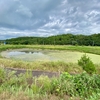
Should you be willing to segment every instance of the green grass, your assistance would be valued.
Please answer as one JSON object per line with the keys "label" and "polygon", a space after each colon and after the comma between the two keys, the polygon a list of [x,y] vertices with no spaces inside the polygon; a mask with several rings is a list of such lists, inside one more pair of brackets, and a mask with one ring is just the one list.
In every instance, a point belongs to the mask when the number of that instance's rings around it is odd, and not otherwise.
{"label": "green grass", "polygon": [[36,70],[40,70],[52,72],[62,72],[66,71],[70,73],[79,73],[83,72],[82,68],[79,66],[77,65],[79,64],[68,63],[57,61],[59,62],[30,62],[20,61],[3,58],[0,58],[0,63],[1,67],[16,68],[27,69]]}
{"label": "green grass", "polygon": [[[83,69],[76,63],[55,62],[29,62],[14,60],[0,57],[0,99],[3,100],[99,100],[100,98],[100,65],[96,64],[95,65],[97,73],[92,75],[90,75],[83,71]],[[0,52],[11,49],[31,48],[32,49],[42,49],[59,50],[63,50],[78,51],[88,53],[86,52],[100,55],[100,47],[82,46],[64,46],[40,45],[1,45],[0,48]],[[31,73],[26,72],[25,74],[21,74],[17,76],[14,75],[15,72],[8,72],[6,73],[4,69],[2,67],[21,68],[25,69],[40,70],[62,72],[62,74],[58,77],[48,78],[47,76],[33,77]],[[75,74],[77,75],[70,75],[69,73]]]}
{"label": "green grass", "polygon": [[100,98],[100,75],[95,75],[97,74],[90,75],[86,73],[83,73],[75,75],[70,75],[69,73],[65,72],[61,74],[57,79],[56,77],[50,78],[46,77],[48,76],[33,77],[31,73],[26,72],[25,74],[21,74],[17,76],[14,75],[14,72],[11,72],[5,73],[5,70],[1,68],[0,69],[0,99],[3,100],[99,100]]}
{"label": "green grass", "polygon": [[100,55],[100,47],[98,46],[72,46],[68,45],[70,46],[64,45],[54,45],[56,46],[52,45],[1,45],[0,47],[0,51],[2,51],[10,49],[16,49],[25,48],[38,49],[44,49],[57,50],[65,50],[78,51],[87,53],[91,53]]}
{"label": "green grass", "polygon": [[[4,67],[19,68],[27,69],[38,70],[51,71],[56,72],[60,72],[58,71],[62,72],[66,71],[70,73],[79,73],[83,72],[82,68],[76,63],[78,62],[74,63],[66,63],[62,61],[52,62],[38,62],[40,61],[30,62],[20,61],[18,60],[8,59],[0,57],[0,66]],[[37,49],[47,49],[52,50],[50,49],[55,50],[63,50],[78,51],[83,52],[87,53],[85,52],[89,52],[93,53],[98,54],[100,53],[99,50],[100,52],[100,47],[83,46],[68,46],[64,45],[64,46],[59,45],[61,46],[57,45],[56,46],[50,45],[2,45],[1,44],[0,49],[1,52],[7,50],[26,48]],[[97,72],[98,73],[100,73],[100,66],[99,64],[95,64]],[[97,57],[96,60],[94,57],[94,61],[95,60],[97,61]],[[92,57],[92,54],[91,55]]]}
{"label": "green grass", "polygon": [[[10,58],[13,59],[17,60],[32,61],[46,61],[44,62],[53,61],[61,61],[69,63],[69,62],[73,63],[77,63],[77,62],[81,57],[84,53],[85,55],[85,53],[80,52],[76,51],[62,50],[40,50],[26,49],[20,49],[18,50],[19,49],[15,50],[8,50],[1,53],[2,57]],[[99,58],[100,60],[100,55],[93,54],[89,53],[86,53],[86,55],[90,57],[93,62],[94,63],[99,64],[100,62]],[[16,53],[16,51],[20,51],[18,52],[25,51],[30,51],[34,52],[38,51],[40,53],[35,54],[35,53],[30,54],[28,53],[17,55],[16,55],[9,56],[10,53],[15,52],[15,55]]]}

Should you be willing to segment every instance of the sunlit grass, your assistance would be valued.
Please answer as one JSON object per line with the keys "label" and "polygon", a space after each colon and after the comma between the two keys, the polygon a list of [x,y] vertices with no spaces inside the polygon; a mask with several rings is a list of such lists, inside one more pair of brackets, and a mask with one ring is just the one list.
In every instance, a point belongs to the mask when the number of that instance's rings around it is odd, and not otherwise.
{"label": "sunlit grass", "polygon": [[[18,68],[27,69],[38,70],[51,71],[56,72],[54,71],[60,72],[58,71],[62,72],[66,71],[70,73],[79,73],[83,72],[83,71],[79,65],[78,67],[77,61],[74,63],[69,63],[61,61],[49,62],[46,61],[45,63],[45,61],[41,62],[40,61],[30,62],[21,61],[21,60],[8,59],[0,57],[0,66],[5,67]],[[83,52],[87,53],[100,54],[100,47],[84,46],[72,46],[62,45],[64,46],[60,45],[54,45],[56,46],[52,45],[1,45],[0,47],[0,51],[3,51],[11,49],[20,49],[24,48],[35,49],[47,49],[52,50],[50,49],[55,50],[62,50],[77,51]],[[100,65],[98,64],[95,65],[98,73],[100,73]],[[93,56],[93,60],[98,61],[100,60],[96,57],[94,58]],[[92,57],[92,54],[89,55]],[[58,53],[57,56],[59,57]],[[51,53],[50,55],[52,55]],[[64,56],[66,56],[65,54]],[[73,58],[73,55],[72,56]]]}
{"label": "sunlit grass", "polygon": [[13,60],[4,58],[0,58],[0,64],[1,66],[7,68],[5,67],[10,68],[8,67],[13,68],[27,69],[36,70],[40,70],[52,72],[62,72],[66,71],[70,73],[81,73],[83,71],[81,67],[79,66],[77,65],[79,64],[68,63],[57,61],[59,62],[38,62],[40,61],[36,62],[28,62],[16,60]]}
{"label": "sunlit grass", "polygon": [[100,56],[100,47],[98,46],[77,46],[63,45],[54,45],[56,46],[52,45],[1,45],[0,47],[0,51],[2,51],[10,49],[16,49],[25,48],[38,49],[45,49],[58,50],[65,50],[78,51],[88,53],[99,54]]}
{"label": "sunlit grass", "polygon": [[95,75],[97,74],[90,75],[86,73],[85,72],[80,74],[74,75],[70,75],[70,74],[66,72],[62,73],[59,77],[54,77],[50,78],[47,76],[42,76],[44,75],[37,77],[33,77],[31,73],[26,72],[25,74],[21,74],[17,76],[14,75],[14,72],[11,72],[5,73],[5,70],[1,68],[0,69],[0,99],[3,100],[99,100],[100,96],[99,93],[100,95],[100,75]]}

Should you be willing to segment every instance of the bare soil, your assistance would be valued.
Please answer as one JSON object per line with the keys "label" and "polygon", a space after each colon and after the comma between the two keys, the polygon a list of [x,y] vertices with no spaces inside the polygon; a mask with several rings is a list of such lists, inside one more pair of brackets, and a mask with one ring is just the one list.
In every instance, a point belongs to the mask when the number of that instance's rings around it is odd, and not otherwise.
{"label": "bare soil", "polygon": [[15,75],[18,75],[22,73],[23,74],[27,72],[27,71],[32,73],[33,77],[38,77],[42,75],[47,76],[50,78],[53,77],[57,77],[61,74],[57,72],[48,72],[44,71],[30,70],[21,69],[11,68],[5,68],[6,71],[15,71]]}

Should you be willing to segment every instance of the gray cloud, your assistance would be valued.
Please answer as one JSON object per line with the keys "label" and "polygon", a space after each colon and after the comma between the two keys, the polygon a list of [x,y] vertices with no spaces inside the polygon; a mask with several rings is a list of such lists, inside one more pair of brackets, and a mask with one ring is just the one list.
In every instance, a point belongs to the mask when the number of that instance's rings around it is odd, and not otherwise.
{"label": "gray cloud", "polygon": [[98,0],[41,0],[1,0],[0,3],[0,40],[14,37],[25,36],[48,36],[65,33],[70,33],[68,32],[75,34],[88,34],[99,33],[100,23],[100,1]]}

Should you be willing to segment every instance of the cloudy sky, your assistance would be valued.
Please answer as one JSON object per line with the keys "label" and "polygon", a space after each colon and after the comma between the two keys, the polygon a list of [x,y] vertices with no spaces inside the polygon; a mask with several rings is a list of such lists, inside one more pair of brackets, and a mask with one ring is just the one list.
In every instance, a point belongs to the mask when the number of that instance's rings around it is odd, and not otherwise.
{"label": "cloudy sky", "polygon": [[88,34],[99,33],[100,31],[100,0],[0,0],[0,40],[2,39],[6,39],[15,37],[26,36],[48,36],[66,33],[81,34]]}

